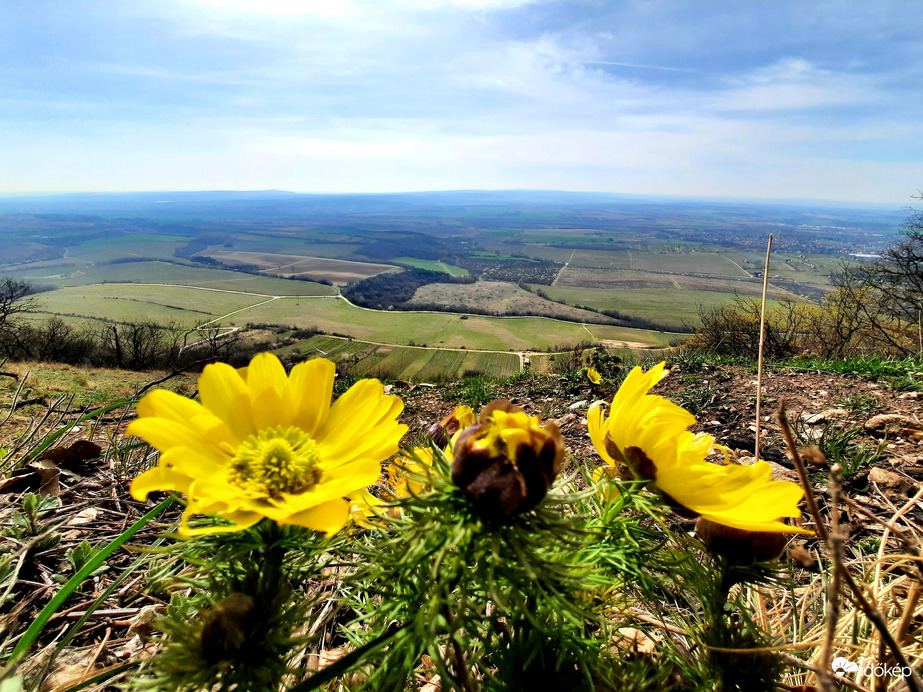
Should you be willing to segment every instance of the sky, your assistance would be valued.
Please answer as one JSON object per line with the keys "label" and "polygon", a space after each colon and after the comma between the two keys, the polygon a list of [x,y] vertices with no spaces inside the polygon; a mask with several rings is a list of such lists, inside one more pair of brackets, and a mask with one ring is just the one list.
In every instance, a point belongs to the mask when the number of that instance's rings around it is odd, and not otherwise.
{"label": "sky", "polygon": [[384,192],[467,189],[542,189],[693,196],[833,200],[907,205],[923,186],[923,18],[919,0],[770,0],[155,0],[0,0],[0,192],[275,189],[305,192]]}

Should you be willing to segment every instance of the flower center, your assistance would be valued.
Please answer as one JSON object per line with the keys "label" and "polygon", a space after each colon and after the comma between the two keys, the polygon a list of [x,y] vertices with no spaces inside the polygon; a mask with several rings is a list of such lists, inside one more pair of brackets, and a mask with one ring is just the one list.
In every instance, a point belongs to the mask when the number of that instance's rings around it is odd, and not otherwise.
{"label": "flower center", "polygon": [[266,429],[249,437],[241,443],[229,465],[228,481],[248,491],[278,499],[284,493],[295,494],[311,490],[321,479],[321,470],[318,466],[319,459],[318,444],[302,430],[296,427],[283,428],[279,427]]}

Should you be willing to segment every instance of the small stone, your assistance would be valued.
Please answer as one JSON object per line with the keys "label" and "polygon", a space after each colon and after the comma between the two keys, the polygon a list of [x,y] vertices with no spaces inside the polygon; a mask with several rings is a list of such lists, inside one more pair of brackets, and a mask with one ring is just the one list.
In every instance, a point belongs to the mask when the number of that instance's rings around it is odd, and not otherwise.
{"label": "small stone", "polygon": [[866,430],[870,432],[885,435],[898,435],[915,439],[921,439],[921,437],[917,437],[915,433],[919,431],[923,431],[923,424],[908,416],[901,414],[881,414],[873,417],[866,421],[865,426]]}
{"label": "small stone", "polygon": [[868,480],[877,484],[881,487],[886,488],[903,491],[907,489],[910,485],[906,478],[897,473],[878,467],[874,467],[869,471]]}
{"label": "small stone", "polygon": [[899,396],[898,399],[910,399],[915,400],[919,399],[923,396],[923,392],[915,391],[913,392],[908,392]]}
{"label": "small stone", "polygon": [[568,408],[571,410],[577,410],[586,409],[589,404],[588,400],[579,400],[569,405]]}
{"label": "small stone", "polygon": [[656,650],[656,642],[641,630],[631,627],[623,627],[618,629],[618,633],[624,637],[617,642],[616,648],[622,651],[641,654],[653,654]]}

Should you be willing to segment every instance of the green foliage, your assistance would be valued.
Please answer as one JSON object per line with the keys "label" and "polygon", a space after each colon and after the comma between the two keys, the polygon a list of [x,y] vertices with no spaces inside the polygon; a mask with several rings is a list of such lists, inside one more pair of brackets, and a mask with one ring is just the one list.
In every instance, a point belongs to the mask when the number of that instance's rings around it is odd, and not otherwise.
{"label": "green foliage", "polygon": [[176,558],[170,561],[173,583],[182,583],[192,591],[188,597],[173,593],[166,615],[154,624],[161,633],[162,649],[131,683],[134,689],[171,691],[201,690],[255,692],[278,689],[289,668],[289,657],[306,646],[309,639],[302,630],[316,599],[299,590],[298,586],[318,577],[330,556],[322,557],[328,542],[313,532],[297,527],[281,527],[266,519],[250,530],[202,536],[198,540],[175,543],[171,551]]}
{"label": "green foliage", "polygon": [[663,507],[635,482],[607,481],[579,492],[575,478],[561,479],[536,509],[501,522],[481,519],[449,477],[449,458],[433,447],[433,464],[413,479],[428,490],[393,502],[382,516],[382,531],[358,533],[352,551],[355,573],[344,581],[346,603],[358,616],[344,632],[357,647],[388,638],[388,642],[363,670],[361,690],[406,689],[423,656],[429,657],[446,688],[458,690],[561,689],[613,690],[712,689],[723,680],[729,689],[769,690],[778,678],[779,662],[771,655],[748,659],[748,674],[757,676],[747,688],[732,673],[741,658],[713,656],[688,657],[670,637],[659,642],[656,657],[631,653],[632,643],[617,646],[620,627],[640,625],[631,616],[633,608],[654,614],[699,613],[700,620],[688,622],[689,629],[717,647],[758,646],[766,643],[759,633],[741,627],[727,594],[732,584],[767,575],[766,567],[730,570],[702,557],[697,545],[682,532],[673,533],[662,523]]}
{"label": "green foliage", "polygon": [[842,469],[841,473],[844,480],[852,480],[862,469],[872,465],[881,459],[886,443],[881,441],[876,447],[856,441],[862,434],[861,428],[842,425],[830,421],[820,428],[812,428],[804,423],[803,419],[799,419],[792,425],[800,446],[816,446],[823,454],[830,464],[840,464]]}
{"label": "green foliage", "polygon": [[[72,569],[76,573],[85,567],[97,554],[99,550],[91,545],[88,541],[84,540],[72,549],[68,550],[66,554],[66,558]],[[90,572],[90,577],[98,575],[106,571],[109,568],[104,563]]]}
{"label": "green foliage", "polygon": [[452,402],[469,405],[476,410],[496,398],[498,391],[497,381],[492,378],[480,376],[465,377],[456,384],[445,387],[442,392],[443,399]]}
{"label": "green foliage", "polygon": [[12,512],[10,516],[10,526],[3,530],[2,534],[23,542],[29,542],[32,551],[37,552],[51,548],[60,541],[60,534],[50,529],[46,524],[50,514],[62,504],[58,497],[40,495],[26,492],[22,497],[20,509]]}
{"label": "green foliage", "polygon": [[833,372],[848,376],[864,377],[879,382],[885,382],[896,390],[923,391],[923,359],[917,356],[904,358],[885,358],[875,355],[865,355],[857,357],[839,360],[815,357],[799,358],[788,361],[784,364],[798,371],[819,372]]}
{"label": "green foliage", "polygon": [[696,386],[689,387],[671,396],[674,401],[688,410],[695,415],[699,415],[704,411],[717,408],[727,403],[728,399],[724,395],[723,390],[719,387],[709,383],[704,383]]}
{"label": "green foliage", "polygon": [[861,415],[867,415],[881,409],[881,405],[879,401],[873,397],[864,396],[859,394],[852,394],[837,401],[836,405],[846,409],[852,414]]}

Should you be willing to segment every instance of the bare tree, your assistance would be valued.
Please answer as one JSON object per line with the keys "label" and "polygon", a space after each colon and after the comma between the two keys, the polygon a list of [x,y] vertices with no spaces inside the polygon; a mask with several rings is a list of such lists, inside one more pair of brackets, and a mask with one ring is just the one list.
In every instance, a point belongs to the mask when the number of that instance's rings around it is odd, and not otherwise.
{"label": "bare tree", "polygon": [[22,350],[22,342],[20,332],[22,326],[16,318],[20,314],[28,311],[34,308],[34,300],[28,297],[31,289],[30,284],[8,277],[0,279],[0,346],[7,356],[13,356]]}
{"label": "bare tree", "polygon": [[8,329],[15,315],[31,310],[34,306],[34,300],[28,297],[31,289],[30,284],[8,277],[0,279],[0,330]]}
{"label": "bare tree", "polygon": [[[835,279],[837,289],[850,297],[861,310],[869,332],[887,350],[908,356],[915,351],[923,353],[923,212],[911,210],[911,215],[904,224],[902,238],[888,247],[877,261],[846,266]],[[918,197],[923,199],[923,192]]]}

